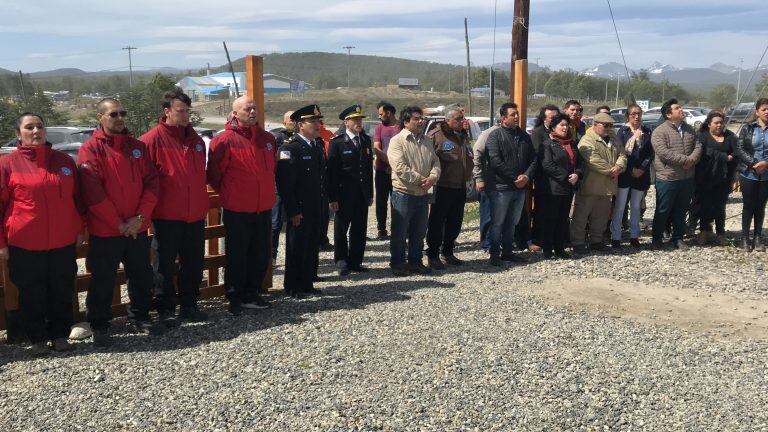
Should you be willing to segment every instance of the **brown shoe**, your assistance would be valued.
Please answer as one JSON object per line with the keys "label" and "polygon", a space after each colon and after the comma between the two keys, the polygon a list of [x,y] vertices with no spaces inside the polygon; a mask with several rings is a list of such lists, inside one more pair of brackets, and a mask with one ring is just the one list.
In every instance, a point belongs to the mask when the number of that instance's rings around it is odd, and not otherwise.
{"label": "brown shoe", "polygon": [[528,250],[532,252],[538,252],[542,250],[542,247],[536,244],[532,243],[528,246]]}

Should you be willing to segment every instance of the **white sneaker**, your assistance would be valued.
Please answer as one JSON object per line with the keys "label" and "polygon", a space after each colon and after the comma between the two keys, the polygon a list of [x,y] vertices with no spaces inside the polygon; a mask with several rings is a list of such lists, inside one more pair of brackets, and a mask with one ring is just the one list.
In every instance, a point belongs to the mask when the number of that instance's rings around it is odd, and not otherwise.
{"label": "white sneaker", "polygon": [[71,328],[71,332],[68,339],[75,340],[83,340],[91,337],[93,333],[89,323],[87,322],[83,322],[75,324]]}

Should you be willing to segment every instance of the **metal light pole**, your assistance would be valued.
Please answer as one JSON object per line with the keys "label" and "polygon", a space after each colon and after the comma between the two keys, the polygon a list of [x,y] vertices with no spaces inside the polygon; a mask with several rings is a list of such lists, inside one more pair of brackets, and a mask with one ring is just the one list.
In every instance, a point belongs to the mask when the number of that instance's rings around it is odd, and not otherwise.
{"label": "metal light pole", "polygon": [[736,100],[739,100],[740,94],[740,89],[741,75],[743,63],[743,58],[741,58],[740,61],[740,65],[738,71],[737,91],[736,94]]}
{"label": "metal light pole", "polygon": [[126,50],[128,51],[129,63],[129,87],[132,87],[132,62],[131,51],[137,49],[136,47],[128,46],[122,48],[122,50]]}
{"label": "metal light pole", "polygon": [[350,87],[351,66],[351,49],[357,48],[354,46],[345,46],[341,48],[343,48],[347,50],[348,54],[348,72],[347,85],[347,89],[351,88]]}

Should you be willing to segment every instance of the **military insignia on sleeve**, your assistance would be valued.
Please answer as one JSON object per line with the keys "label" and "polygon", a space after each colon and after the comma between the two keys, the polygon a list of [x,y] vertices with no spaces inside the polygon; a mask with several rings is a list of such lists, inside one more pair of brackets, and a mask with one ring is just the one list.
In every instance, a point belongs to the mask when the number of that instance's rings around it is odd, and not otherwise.
{"label": "military insignia on sleeve", "polygon": [[196,147],[196,151],[198,152],[202,152],[203,148],[204,147],[200,144],[197,144]]}
{"label": "military insignia on sleeve", "polygon": [[70,176],[72,173],[72,171],[67,167],[62,167],[61,169],[61,173],[66,176]]}
{"label": "military insignia on sleeve", "polygon": [[443,151],[449,151],[453,150],[454,146],[454,143],[450,141],[445,141],[442,146]]}
{"label": "military insignia on sleeve", "polygon": [[142,153],[141,152],[139,149],[134,149],[132,152],[132,156],[137,159],[140,158],[141,158]]}
{"label": "military insignia on sleeve", "polygon": [[291,152],[290,151],[284,150],[285,151],[280,151],[280,154],[279,159],[282,160],[290,159],[291,156]]}

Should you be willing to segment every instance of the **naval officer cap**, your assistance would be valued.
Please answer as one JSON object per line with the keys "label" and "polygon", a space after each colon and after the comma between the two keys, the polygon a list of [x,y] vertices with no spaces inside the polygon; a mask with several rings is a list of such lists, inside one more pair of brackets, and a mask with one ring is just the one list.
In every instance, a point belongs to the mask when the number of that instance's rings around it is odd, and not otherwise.
{"label": "naval officer cap", "polygon": [[295,122],[310,120],[323,118],[318,105],[313,104],[301,108],[293,112],[289,118]]}
{"label": "naval officer cap", "polygon": [[347,120],[357,118],[363,118],[367,117],[362,113],[362,108],[358,103],[347,108],[341,112],[338,116],[340,120]]}

